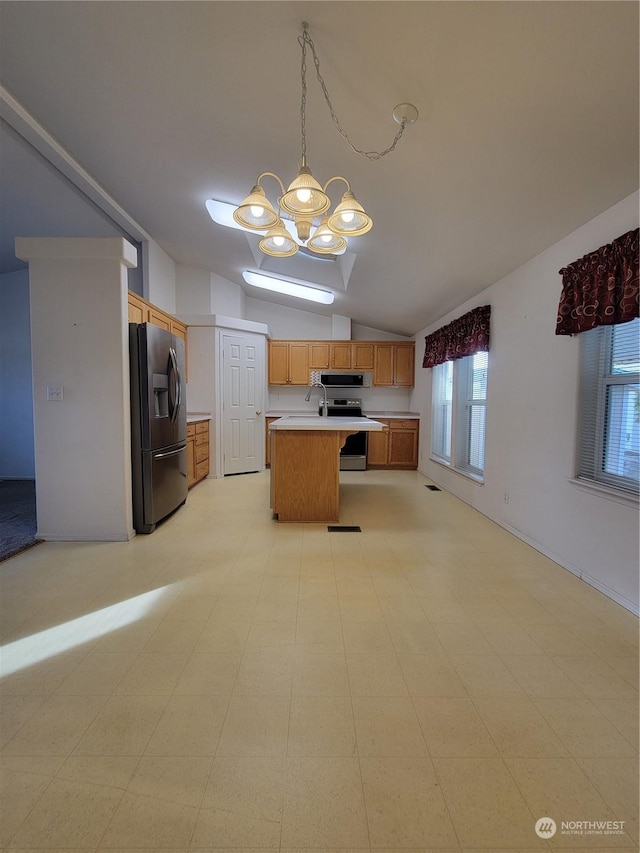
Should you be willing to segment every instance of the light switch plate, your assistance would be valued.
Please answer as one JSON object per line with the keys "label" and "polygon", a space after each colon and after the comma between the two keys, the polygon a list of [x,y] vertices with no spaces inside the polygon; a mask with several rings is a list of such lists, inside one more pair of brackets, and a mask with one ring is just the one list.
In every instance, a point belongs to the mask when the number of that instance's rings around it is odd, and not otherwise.
{"label": "light switch plate", "polygon": [[48,385],[46,389],[46,397],[47,401],[63,401],[63,387],[59,385]]}

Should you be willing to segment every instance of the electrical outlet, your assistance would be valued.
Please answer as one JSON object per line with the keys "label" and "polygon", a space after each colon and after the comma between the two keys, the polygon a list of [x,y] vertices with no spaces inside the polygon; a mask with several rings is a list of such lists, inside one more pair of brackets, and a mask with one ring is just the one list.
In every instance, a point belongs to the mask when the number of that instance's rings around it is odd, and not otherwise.
{"label": "electrical outlet", "polygon": [[63,401],[63,387],[59,385],[48,385],[46,389],[46,397],[47,401]]}

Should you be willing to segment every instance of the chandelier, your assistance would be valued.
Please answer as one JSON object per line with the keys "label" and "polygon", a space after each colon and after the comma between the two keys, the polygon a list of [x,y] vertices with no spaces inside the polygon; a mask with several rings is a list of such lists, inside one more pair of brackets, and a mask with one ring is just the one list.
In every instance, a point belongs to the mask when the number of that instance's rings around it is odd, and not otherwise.
{"label": "chandelier", "polygon": [[[269,171],[261,172],[250,193],[233,212],[233,217],[238,225],[251,230],[266,232],[258,244],[262,252],[275,257],[288,257],[298,252],[298,243],[284,225],[283,218],[293,221],[299,241],[316,254],[338,254],[346,250],[348,238],[363,235],[373,228],[373,220],[358,201],[347,178],[339,175],[331,177],[323,186],[315,179],[307,163],[306,140],[306,51],[308,45],[312,52],[318,80],[321,86],[335,126],[353,152],[373,160],[379,159],[394,150],[407,125],[413,123],[419,114],[412,104],[401,104],[394,107],[393,118],[400,126],[391,145],[382,152],[362,151],[352,144],[337,118],[322,76],[314,44],[308,32],[308,23],[302,22],[302,35],[297,38],[301,48],[301,155],[296,178],[286,187],[279,176]],[[266,176],[275,179],[282,193],[277,200],[277,210],[267,197],[261,182]],[[331,201],[326,191],[333,182],[342,182],[346,187],[338,205],[330,212]]]}

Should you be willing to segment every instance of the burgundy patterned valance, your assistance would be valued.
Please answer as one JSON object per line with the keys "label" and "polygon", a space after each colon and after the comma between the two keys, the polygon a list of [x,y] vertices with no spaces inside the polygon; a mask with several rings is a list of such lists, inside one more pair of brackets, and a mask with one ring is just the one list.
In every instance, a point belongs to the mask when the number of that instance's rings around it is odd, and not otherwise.
{"label": "burgundy patterned valance", "polygon": [[423,360],[423,368],[430,368],[447,361],[465,357],[480,351],[488,351],[489,347],[491,306],[487,305],[473,310],[448,324],[425,338],[425,352]]}
{"label": "burgundy patterned valance", "polygon": [[558,310],[556,335],[570,335],[586,331],[598,326],[622,323],[636,318],[639,312],[639,229],[634,229],[558,271],[563,277],[563,285]]}

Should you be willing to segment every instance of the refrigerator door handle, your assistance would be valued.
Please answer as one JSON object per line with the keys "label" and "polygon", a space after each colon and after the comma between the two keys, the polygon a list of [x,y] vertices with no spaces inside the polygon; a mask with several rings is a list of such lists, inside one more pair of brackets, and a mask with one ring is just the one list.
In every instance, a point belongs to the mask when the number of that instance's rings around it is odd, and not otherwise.
{"label": "refrigerator door handle", "polygon": [[183,445],[177,449],[171,451],[158,453],[154,453],[152,459],[161,459],[169,457],[174,456],[180,453],[185,449],[185,445]]}
{"label": "refrigerator door handle", "polygon": [[181,380],[177,360],[177,355],[174,348],[170,346],[169,353],[172,371],[174,378],[175,386],[172,404],[172,409],[170,417],[171,422],[176,422],[180,408],[181,400]]}

